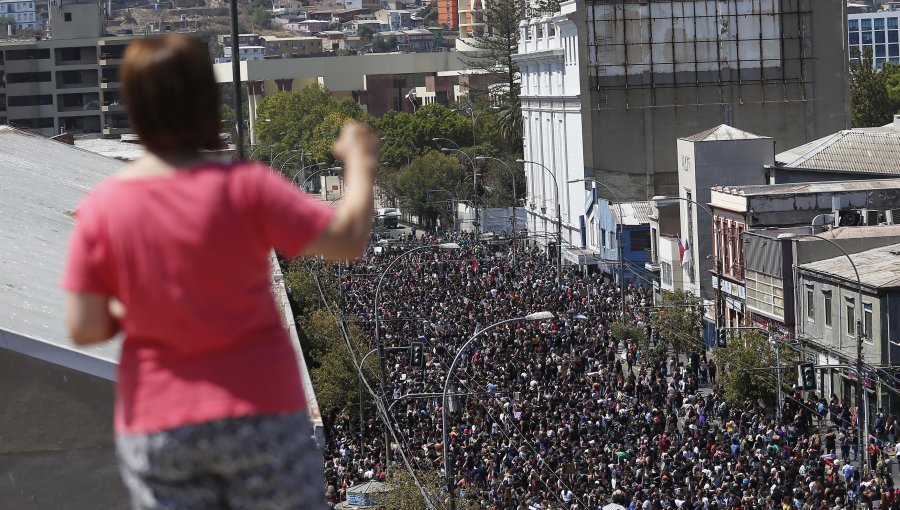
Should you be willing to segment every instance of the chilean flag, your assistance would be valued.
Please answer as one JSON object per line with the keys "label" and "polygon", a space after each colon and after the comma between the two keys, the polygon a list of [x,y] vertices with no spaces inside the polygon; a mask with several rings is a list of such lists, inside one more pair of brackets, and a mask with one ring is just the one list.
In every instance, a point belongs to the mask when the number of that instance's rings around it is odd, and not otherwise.
{"label": "chilean flag", "polygon": [[680,259],[682,267],[686,270],[692,267],[693,263],[692,253],[690,250],[689,242],[686,239],[682,244],[682,239],[678,238],[679,244]]}

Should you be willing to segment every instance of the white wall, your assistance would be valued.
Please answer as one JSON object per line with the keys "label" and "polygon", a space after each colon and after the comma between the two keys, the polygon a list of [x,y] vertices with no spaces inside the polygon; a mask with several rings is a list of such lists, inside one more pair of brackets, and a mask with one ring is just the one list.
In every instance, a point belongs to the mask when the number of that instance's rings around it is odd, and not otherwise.
{"label": "white wall", "polygon": [[[589,196],[584,183],[567,183],[584,177],[584,165],[579,72],[576,47],[577,35],[576,25],[564,16],[525,19],[520,25],[522,33],[517,57],[522,75],[523,150],[525,159],[541,165],[526,164],[528,228],[533,235],[548,232],[555,235],[557,227],[556,222],[557,193],[552,173],[558,186],[563,226],[563,245],[581,247],[581,230],[580,217],[586,213],[586,201]],[[538,238],[537,242],[546,246],[547,238]],[[546,166],[549,172],[542,169],[540,165]]]}

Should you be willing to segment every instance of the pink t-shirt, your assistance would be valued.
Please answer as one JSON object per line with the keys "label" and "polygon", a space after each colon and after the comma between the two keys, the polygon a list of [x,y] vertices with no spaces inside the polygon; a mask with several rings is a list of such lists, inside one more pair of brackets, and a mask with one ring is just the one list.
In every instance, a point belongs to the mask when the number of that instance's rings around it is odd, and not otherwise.
{"label": "pink t-shirt", "polygon": [[121,325],[125,336],[118,373],[115,426],[119,433],[144,433],[229,417],[299,411],[305,406],[296,357],[270,288],[269,250],[273,247],[285,256],[294,257],[328,225],[333,215],[331,208],[301,192],[275,172],[260,164],[240,163],[231,165],[209,164],[161,177],[138,179],[109,178],[96,187],[80,204],[62,285],[69,291],[99,293],[117,297],[128,311]]}

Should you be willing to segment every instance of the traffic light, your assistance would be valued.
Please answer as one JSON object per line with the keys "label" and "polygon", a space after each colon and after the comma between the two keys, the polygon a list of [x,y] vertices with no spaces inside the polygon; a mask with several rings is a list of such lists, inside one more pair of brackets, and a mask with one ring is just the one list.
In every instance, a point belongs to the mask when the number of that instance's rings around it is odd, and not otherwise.
{"label": "traffic light", "polygon": [[800,363],[798,366],[798,371],[800,375],[801,382],[803,389],[809,391],[816,390],[816,377],[814,365],[813,363]]}
{"label": "traffic light", "polygon": [[722,348],[727,348],[727,330],[723,328],[719,328],[716,333],[717,343],[717,347]]}
{"label": "traffic light", "polygon": [[410,366],[424,368],[425,361],[424,356],[424,344],[421,342],[412,342],[411,347],[410,362]]}

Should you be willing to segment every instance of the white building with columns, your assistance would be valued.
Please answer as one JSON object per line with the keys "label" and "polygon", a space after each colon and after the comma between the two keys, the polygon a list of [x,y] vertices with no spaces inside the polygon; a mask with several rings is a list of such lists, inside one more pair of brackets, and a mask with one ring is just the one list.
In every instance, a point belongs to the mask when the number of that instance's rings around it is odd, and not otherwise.
{"label": "white building with columns", "polygon": [[592,184],[584,182],[585,172],[582,111],[584,98],[580,74],[577,27],[570,17],[576,11],[576,1],[570,0],[561,4],[560,12],[530,17],[520,23],[521,33],[518,55],[514,58],[520,66],[525,168],[527,182],[526,209],[529,233],[539,245],[548,246],[554,243],[557,233],[557,205],[561,214],[563,258],[568,263],[594,263],[599,256],[597,246],[590,246],[588,231],[590,225],[596,225]]}

